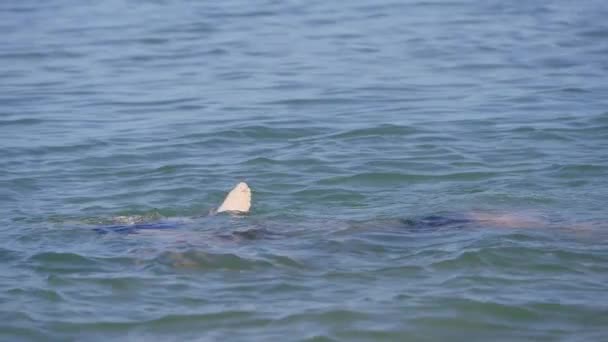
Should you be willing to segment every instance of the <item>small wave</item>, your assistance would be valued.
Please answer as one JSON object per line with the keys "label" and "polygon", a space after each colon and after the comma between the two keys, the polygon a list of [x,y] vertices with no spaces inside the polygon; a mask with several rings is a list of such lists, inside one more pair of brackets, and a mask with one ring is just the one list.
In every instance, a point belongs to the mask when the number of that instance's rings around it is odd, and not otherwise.
{"label": "small wave", "polygon": [[359,202],[364,200],[365,196],[359,192],[343,189],[308,189],[295,192],[293,194],[302,200],[319,201],[351,202]]}
{"label": "small wave", "polygon": [[58,292],[50,289],[34,288],[26,287],[28,288],[12,288],[6,292],[12,296],[19,296],[32,297],[43,300],[53,302],[59,302],[64,301],[63,296]]}
{"label": "small wave", "polygon": [[578,33],[581,37],[582,35],[583,39],[590,38],[598,38],[600,39],[605,37],[608,36],[608,28],[600,28],[596,29],[586,30]]}
{"label": "small wave", "polygon": [[190,250],[183,252],[166,252],[157,257],[154,261],[160,264],[172,267],[184,268],[209,271],[212,270],[221,270],[244,271],[264,269],[273,267],[272,263],[268,261],[248,257],[244,257],[231,253],[210,253],[197,250]]}
{"label": "small wave", "polygon": [[6,263],[15,261],[20,259],[20,253],[16,251],[4,248],[0,248],[0,262],[2,263]]}
{"label": "small wave", "polygon": [[47,272],[51,272],[55,274],[79,272],[94,272],[105,271],[106,267],[110,267],[132,261],[130,259],[122,257],[112,257],[104,258],[86,257],[77,253],[63,252],[41,252],[33,255],[27,259],[26,263],[39,271]]}
{"label": "small wave", "polygon": [[23,125],[31,125],[40,124],[45,122],[46,121],[41,119],[27,118],[24,118],[20,119],[16,119],[0,120],[0,126],[4,126]]}
{"label": "small wave", "polygon": [[565,141],[574,141],[574,138],[566,134],[573,132],[575,130],[567,130],[545,129],[539,129],[534,127],[528,126],[522,126],[513,129],[508,132],[510,133],[521,134],[525,134],[527,139],[542,141],[550,140]]}
{"label": "small wave", "polygon": [[343,309],[324,309],[322,310],[309,310],[308,312],[291,314],[278,319],[278,323],[283,324],[291,324],[302,321],[313,322],[321,322],[325,323],[330,322],[334,323],[341,322],[348,322],[367,319],[370,317],[367,313],[359,311]]}
{"label": "small wave", "polygon": [[460,269],[483,268],[489,267],[502,270],[516,272],[521,268],[521,265],[526,265],[527,272],[533,272],[538,275],[561,274],[576,274],[581,273],[578,268],[578,263],[590,258],[592,259],[584,262],[605,262],[602,258],[590,257],[588,255],[569,251],[560,251],[550,252],[545,249],[533,247],[489,247],[487,248],[471,249],[455,253],[451,253],[442,256],[438,256],[439,260],[434,261],[429,265],[437,270],[446,271],[455,271]]}
{"label": "small wave", "polygon": [[96,106],[108,106],[113,107],[117,106],[126,107],[135,107],[150,106],[154,107],[163,106],[167,106],[182,105],[185,103],[189,103],[196,102],[200,100],[199,98],[191,97],[185,97],[183,98],[178,98],[159,100],[137,101],[112,101],[97,103]]}
{"label": "small wave", "polygon": [[36,147],[28,147],[16,149],[10,153],[16,156],[21,156],[25,155],[32,156],[39,156],[57,154],[62,154],[72,156],[78,152],[90,151],[100,149],[109,146],[108,141],[94,139],[90,139],[85,142],[72,144],[56,145],[47,145]]}
{"label": "small wave", "polygon": [[91,263],[91,260],[78,254],[73,253],[55,252],[42,252],[34,255],[30,257],[30,261],[50,263],[65,264],[71,264],[76,265],[80,264],[82,265]]}
{"label": "small wave", "polygon": [[304,158],[286,159],[282,160],[263,157],[255,157],[257,158],[252,158],[245,161],[241,164],[252,165],[278,165],[301,166],[320,165],[324,162],[320,159],[312,158]]}
{"label": "small wave", "polygon": [[504,326],[505,328],[514,322],[520,322],[524,323],[529,321],[542,319],[542,315],[536,310],[530,307],[519,305],[512,305],[488,301],[465,298],[444,297],[434,299],[443,306],[448,307],[454,313],[459,313],[456,315],[450,315],[450,318],[441,316],[429,317],[425,315],[420,315],[423,317],[414,319],[414,323],[427,324],[434,321],[436,325],[442,323],[450,326],[470,323],[472,319],[480,324],[482,322]]}
{"label": "small wave", "polygon": [[489,179],[499,175],[494,172],[462,172],[439,175],[417,174],[409,174],[390,172],[369,172],[367,173],[361,173],[350,176],[342,176],[323,179],[317,182],[323,185],[342,185],[346,184],[365,185],[386,185],[398,183],[427,182],[425,181],[476,181]]}
{"label": "small wave", "polygon": [[297,107],[312,106],[337,105],[344,104],[353,104],[358,103],[363,101],[355,98],[294,98],[292,99],[264,102],[261,104],[268,105],[281,105]]}
{"label": "small wave", "polygon": [[552,173],[556,176],[560,178],[586,178],[596,176],[600,177],[608,175],[608,167],[603,165],[591,164],[571,164],[569,165],[557,166],[557,169]]}
{"label": "small wave", "polygon": [[13,60],[27,60],[50,59],[62,59],[79,58],[85,56],[84,54],[76,53],[74,52],[57,50],[57,51],[44,52],[34,51],[13,52],[5,53],[0,53],[0,60],[4,59]]}
{"label": "small wave", "polygon": [[257,125],[255,126],[246,126],[218,133],[215,133],[221,136],[232,137],[242,137],[258,139],[295,139],[313,136],[320,134],[324,131],[320,128],[304,128],[282,127],[275,127],[263,125]]}
{"label": "small wave", "polygon": [[419,128],[415,128],[410,126],[402,126],[386,124],[370,128],[364,128],[351,130],[335,134],[329,137],[340,139],[350,139],[368,137],[375,137],[398,136],[405,136],[425,132]]}
{"label": "small wave", "polygon": [[608,125],[608,112],[603,112],[605,113],[601,113],[601,114],[594,117],[590,120],[593,124],[606,125]]}

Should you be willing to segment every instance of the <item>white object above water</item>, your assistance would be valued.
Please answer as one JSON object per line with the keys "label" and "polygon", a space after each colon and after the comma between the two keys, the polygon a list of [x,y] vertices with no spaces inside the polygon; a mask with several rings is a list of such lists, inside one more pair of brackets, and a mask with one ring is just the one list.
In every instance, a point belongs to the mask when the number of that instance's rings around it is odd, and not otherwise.
{"label": "white object above water", "polygon": [[251,191],[248,185],[244,182],[240,182],[230,191],[226,197],[223,202],[217,210],[217,213],[225,212],[228,211],[233,212],[248,213],[250,209],[251,205]]}

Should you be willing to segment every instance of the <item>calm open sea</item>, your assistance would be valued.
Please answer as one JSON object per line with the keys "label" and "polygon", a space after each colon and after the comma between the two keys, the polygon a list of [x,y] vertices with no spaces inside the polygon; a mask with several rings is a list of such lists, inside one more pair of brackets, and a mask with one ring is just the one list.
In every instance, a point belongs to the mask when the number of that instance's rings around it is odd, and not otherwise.
{"label": "calm open sea", "polygon": [[[514,341],[608,341],[608,1],[549,1],[267,1],[7,0],[0,3],[0,341],[212,341]],[[243,179],[253,188],[253,210],[249,216],[206,216],[232,186]],[[449,220],[469,212],[529,214],[548,222],[523,229],[494,227]],[[101,234],[97,228],[111,223],[114,216],[143,217],[143,222],[180,221],[168,227]]]}

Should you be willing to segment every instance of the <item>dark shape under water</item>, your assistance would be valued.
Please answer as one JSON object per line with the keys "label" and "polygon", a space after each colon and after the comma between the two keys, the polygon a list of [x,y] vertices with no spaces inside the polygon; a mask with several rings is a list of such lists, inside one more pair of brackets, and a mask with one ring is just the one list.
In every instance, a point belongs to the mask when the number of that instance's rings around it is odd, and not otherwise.
{"label": "dark shape under water", "polygon": [[464,228],[468,225],[470,225],[475,221],[462,217],[456,216],[434,215],[430,215],[419,218],[401,219],[398,221],[403,224],[408,230],[417,231],[433,231],[444,228],[456,229],[459,228]]}
{"label": "dark shape under water", "polygon": [[[470,227],[523,228],[548,226],[549,222],[533,215],[493,212],[478,212],[473,211],[465,213],[446,213],[423,216],[419,218],[405,219],[398,220],[400,226],[411,231],[435,231],[443,229],[460,229]],[[157,220],[150,222],[145,222],[143,217],[127,217],[117,217],[120,221],[112,225],[97,227],[93,229],[99,233],[104,234],[112,232],[117,233],[135,234],[142,230],[161,230],[177,228],[184,225],[192,220],[186,219],[177,219]],[[236,185],[228,194],[221,205],[214,213],[228,212],[234,214],[248,214],[251,204],[251,191],[247,183],[241,182]],[[271,237],[277,234],[265,228],[249,228],[249,229],[219,234],[219,238],[252,240]],[[375,226],[371,222],[369,226]]]}
{"label": "dark shape under water", "polygon": [[144,223],[126,224],[117,224],[113,225],[101,226],[94,228],[93,230],[101,234],[114,233],[135,234],[140,230],[150,230],[173,229],[179,227],[179,223],[173,222],[157,221],[155,222]]}
{"label": "dark shape under water", "polygon": [[[444,228],[454,229],[457,228],[464,228],[469,225],[473,225],[476,222],[461,215],[430,215],[419,218],[398,219],[398,221],[406,230],[417,231],[432,231]],[[94,231],[101,234],[115,233],[124,234],[136,234],[140,231],[147,230],[158,230],[179,229],[186,226],[185,222],[157,220],[152,222],[144,222],[128,224],[127,223],[100,226],[93,228]],[[221,234],[217,237],[228,239],[233,239],[235,238],[249,240],[255,240],[261,238],[270,238],[282,235],[265,228],[248,228],[250,229],[233,231],[226,234]]]}

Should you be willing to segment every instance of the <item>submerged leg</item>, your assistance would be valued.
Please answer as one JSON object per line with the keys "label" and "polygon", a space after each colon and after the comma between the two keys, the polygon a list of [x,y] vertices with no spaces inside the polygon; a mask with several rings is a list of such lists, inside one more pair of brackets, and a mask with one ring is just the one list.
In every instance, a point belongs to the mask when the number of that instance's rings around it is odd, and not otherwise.
{"label": "submerged leg", "polygon": [[248,185],[244,182],[240,182],[230,191],[226,197],[223,202],[217,210],[217,213],[219,213],[227,211],[244,213],[248,213],[250,209],[251,205],[251,191]]}
{"label": "submerged leg", "polygon": [[521,213],[495,213],[471,212],[468,216],[473,221],[482,224],[502,228],[533,228],[544,227],[548,225],[546,221],[538,217]]}

